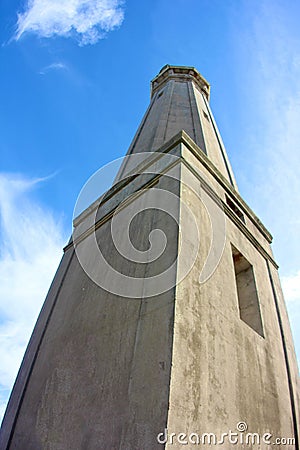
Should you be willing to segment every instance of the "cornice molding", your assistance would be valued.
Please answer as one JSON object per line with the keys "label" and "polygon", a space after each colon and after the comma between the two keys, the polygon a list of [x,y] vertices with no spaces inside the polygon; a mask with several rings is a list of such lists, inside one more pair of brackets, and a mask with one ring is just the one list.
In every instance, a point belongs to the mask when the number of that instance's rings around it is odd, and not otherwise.
{"label": "cornice molding", "polygon": [[[96,209],[106,204],[114,197],[120,195],[123,189],[135,181],[145,169],[153,164],[163,156],[163,154],[170,153],[178,156],[188,169],[198,178],[208,194],[220,204],[220,201],[226,214],[247,238],[258,250],[262,255],[272,263],[274,267],[279,268],[277,264],[271,256],[258,241],[248,228],[233,212],[224,201],[216,193],[210,185],[197,173],[197,169],[191,166],[182,155],[182,144],[195,156],[212,175],[216,180],[231,197],[264,237],[268,243],[272,243],[272,236],[257,217],[240,196],[225,178],[211,162],[204,153],[184,131],[182,130],[158,150],[154,152],[148,157],[137,167],[133,169],[132,173],[127,173],[126,178],[115,185],[78,216],[74,221],[74,227],[79,225]],[[97,220],[97,222],[83,233],[76,242],[76,244],[80,242],[110,219],[118,205],[108,206],[105,214]],[[133,188],[133,192],[137,195],[145,189],[152,187],[167,170],[169,170],[173,164],[166,166],[164,171],[150,178],[146,183],[138,184]],[[64,249],[64,252],[75,245],[72,240]]]}
{"label": "cornice molding", "polygon": [[193,67],[180,66],[176,66],[166,65],[161,70],[157,76],[151,81],[151,99],[154,95],[154,94],[162,88],[164,84],[170,80],[183,81],[183,82],[192,81],[199,90],[203,92],[208,101],[210,96],[210,85],[204,77]]}

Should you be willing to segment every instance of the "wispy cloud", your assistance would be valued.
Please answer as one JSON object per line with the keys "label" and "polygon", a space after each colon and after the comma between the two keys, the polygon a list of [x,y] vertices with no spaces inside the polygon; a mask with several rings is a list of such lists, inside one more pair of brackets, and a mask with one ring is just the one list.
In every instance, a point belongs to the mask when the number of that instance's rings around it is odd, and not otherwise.
{"label": "wispy cloud", "polygon": [[300,316],[300,268],[299,261],[300,243],[299,239],[300,227],[300,180],[299,176],[300,166],[299,144],[300,140],[300,58],[300,46],[297,20],[298,2],[291,1],[288,9],[282,0],[274,2],[271,0],[255,1],[250,5],[244,0],[241,15],[246,26],[236,32],[240,34],[239,69],[239,75],[246,86],[244,93],[247,104],[252,105],[251,117],[248,123],[253,123],[253,129],[248,128],[243,145],[244,166],[248,163],[248,180],[243,180],[243,193],[255,211],[271,230],[274,236],[274,251],[281,267],[284,291],[290,313],[297,351],[300,359],[300,320],[294,320]]}
{"label": "wispy cloud", "polygon": [[17,41],[24,33],[33,33],[39,36],[48,38],[54,36],[75,37],[81,45],[90,44],[94,44],[109,32],[120,26],[124,18],[123,0],[29,0],[23,13],[18,14],[17,29],[15,37]]}
{"label": "wispy cloud", "polygon": [[298,272],[293,275],[287,276],[283,276],[281,280],[284,293],[287,300],[290,303],[298,304],[299,309],[300,311],[300,269]]}
{"label": "wispy cloud", "polygon": [[67,70],[68,68],[68,66],[64,63],[60,62],[57,62],[50,64],[42,68],[39,72],[40,75],[44,75],[50,71],[55,70],[53,71]]}
{"label": "wispy cloud", "polygon": [[254,126],[245,137],[243,156],[247,158],[249,170],[248,175],[247,195],[256,211],[271,229],[275,239],[275,252],[281,263],[285,265],[286,270],[294,270],[298,260],[300,245],[298,238],[300,231],[300,179],[298,175],[300,168],[299,144],[300,140],[300,57],[300,42],[298,38],[298,28],[293,27],[293,8],[286,8],[285,2],[265,0],[252,3],[250,9],[248,2],[244,2],[248,24],[248,28],[243,30],[241,38],[242,46],[240,53],[240,70],[247,86],[248,105],[252,105],[251,119]]}
{"label": "wispy cloud", "polygon": [[33,201],[30,193],[39,186],[43,179],[27,179],[17,175],[0,174],[0,211],[1,215],[0,230],[1,251],[0,256],[0,398],[0,420],[5,408],[7,399],[36,319],[47,292],[62,253],[62,247],[65,242],[65,237],[60,223],[50,211]]}

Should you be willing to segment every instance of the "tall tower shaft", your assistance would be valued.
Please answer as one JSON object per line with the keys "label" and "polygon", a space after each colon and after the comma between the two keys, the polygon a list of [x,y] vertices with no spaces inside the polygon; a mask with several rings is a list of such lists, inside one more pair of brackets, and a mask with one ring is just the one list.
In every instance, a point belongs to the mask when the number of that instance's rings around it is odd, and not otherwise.
{"label": "tall tower shaft", "polygon": [[[299,449],[299,376],[288,319],[277,270],[271,248],[272,236],[239,195],[233,173],[209,105],[209,83],[192,67],[165,66],[152,82],[151,102],[118,173],[114,186],[74,220],[74,231],[47,296],[23,360],[4,419],[1,434],[1,450],[69,449],[142,450],[187,448],[186,439],[205,448],[270,448],[277,438],[291,438],[289,446],[277,444],[276,448]],[[247,431],[260,437],[260,444],[228,441],[229,430],[236,432],[239,439],[245,438]],[[267,434],[271,435],[269,443],[261,440]]]}

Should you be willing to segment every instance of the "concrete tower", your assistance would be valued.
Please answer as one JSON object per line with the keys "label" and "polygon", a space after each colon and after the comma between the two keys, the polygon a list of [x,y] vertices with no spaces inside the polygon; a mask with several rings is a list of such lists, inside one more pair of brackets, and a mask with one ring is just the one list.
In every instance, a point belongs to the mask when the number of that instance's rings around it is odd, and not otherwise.
{"label": "concrete tower", "polygon": [[299,449],[299,379],[292,338],[275,262],[271,250],[271,235],[239,195],[230,164],[209,106],[209,84],[193,67],[165,66],[152,82],[151,102],[119,171],[113,187],[81,213],[74,221],[74,232],[52,284],[25,354],[4,418],[1,435],[1,450],[99,450],[146,450],[179,448],[270,449]]}

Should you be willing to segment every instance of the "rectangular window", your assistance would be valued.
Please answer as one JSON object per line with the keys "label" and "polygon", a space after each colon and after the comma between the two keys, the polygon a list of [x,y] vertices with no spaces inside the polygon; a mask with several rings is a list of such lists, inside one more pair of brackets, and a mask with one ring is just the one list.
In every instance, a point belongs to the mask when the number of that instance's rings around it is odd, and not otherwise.
{"label": "rectangular window", "polygon": [[263,337],[264,337],[261,315],[254,275],[253,267],[248,261],[237,249],[232,246],[232,250],[234,265],[236,284],[239,307],[240,317],[246,324]]}

